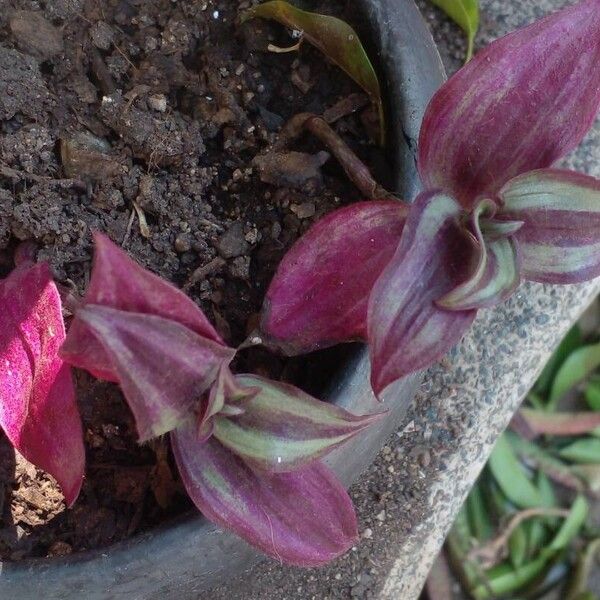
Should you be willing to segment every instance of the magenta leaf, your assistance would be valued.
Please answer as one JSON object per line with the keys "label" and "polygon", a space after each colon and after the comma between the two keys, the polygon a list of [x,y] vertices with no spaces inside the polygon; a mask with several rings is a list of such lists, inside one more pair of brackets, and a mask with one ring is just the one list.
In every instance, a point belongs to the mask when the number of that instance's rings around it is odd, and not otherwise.
{"label": "magenta leaf", "polygon": [[[91,304],[77,310],[76,318],[100,344],[122,389],[135,418],[139,436],[141,442],[175,429],[183,420],[187,419],[194,405],[216,380],[221,364],[231,362],[235,351],[200,335],[176,321],[152,315],[135,313]],[[61,351],[62,356],[72,364],[86,369],[92,365],[88,361],[93,360],[86,347],[81,346],[87,340],[69,333]]]}
{"label": "magenta leaf", "polygon": [[304,466],[323,456],[368,426],[384,414],[356,416],[337,406],[317,400],[295,387],[284,383],[271,381],[255,375],[237,375],[235,379],[241,388],[258,389],[258,393],[243,401],[243,412],[237,416],[217,415],[214,420],[214,436],[226,447],[243,458],[246,463],[261,469],[274,472],[289,472]]}
{"label": "magenta leaf", "polygon": [[369,340],[372,365],[372,386],[378,395],[392,382],[410,373],[426,367],[440,358],[460,340],[476,315],[475,310],[449,311],[437,307],[435,301],[453,289],[470,274],[476,253],[471,241],[457,223],[462,211],[459,205],[449,196],[439,193],[425,193],[420,196],[411,210],[398,249],[372,290],[369,305]]}
{"label": "magenta leaf", "polygon": [[368,295],[377,278],[393,255],[402,231],[406,215],[406,207],[398,202],[378,202],[373,201],[353,204],[329,214],[315,224],[292,248],[283,259],[266,295],[261,328],[265,341],[289,355],[296,355],[343,342],[365,338]]}
{"label": "magenta leaf", "polygon": [[344,488],[327,468],[318,462],[296,472],[276,474],[265,472],[252,468],[213,438],[204,444],[199,441],[193,421],[171,433],[173,451],[184,484],[195,505],[207,518],[221,526],[234,532],[249,543],[271,557],[289,564],[307,567],[322,565],[346,552],[357,539],[357,522],[350,498]]}
{"label": "magenta leaf", "polygon": [[509,180],[518,175],[536,169],[548,167],[578,145],[593,123],[600,105],[600,0],[585,0],[492,43],[479,53],[438,91],[428,106],[421,131],[419,150],[419,169],[426,189],[441,188],[453,194],[466,208],[471,208],[479,194],[494,195]]}
{"label": "magenta leaf", "polygon": [[2,368],[0,383],[0,425],[15,448],[30,462],[54,476],[61,487],[68,507],[75,502],[82,485],[85,459],[82,428],[69,367],[59,358],[58,350],[65,337],[60,297],[47,265],[42,263],[33,265],[25,264],[12,272],[7,279],[0,281],[0,310],[3,316],[0,331],[0,361]]}
{"label": "magenta leaf", "polygon": [[600,275],[600,180],[576,172],[560,170],[538,170],[518,177],[507,183],[499,193],[504,206],[498,218],[523,221],[523,225],[515,235],[522,256],[524,277],[535,281],[553,283],[576,283],[588,280]]}
{"label": "magenta leaf", "polygon": [[484,308],[493,306],[507,299],[515,291],[520,281],[520,264],[517,246],[512,238],[498,236],[492,239],[486,239],[481,228],[481,217],[490,211],[495,212],[495,205],[489,201],[484,200],[477,205],[471,216],[471,227],[478,244],[479,261],[469,278],[436,302],[441,307],[450,310],[464,310]]}

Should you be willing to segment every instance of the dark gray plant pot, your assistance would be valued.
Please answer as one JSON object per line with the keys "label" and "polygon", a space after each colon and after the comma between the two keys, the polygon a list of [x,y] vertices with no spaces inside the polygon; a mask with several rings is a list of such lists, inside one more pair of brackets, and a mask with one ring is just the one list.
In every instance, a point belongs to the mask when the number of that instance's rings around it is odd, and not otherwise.
{"label": "dark gray plant pot", "polygon": [[[216,527],[198,515],[190,515],[166,526],[105,549],[81,553],[67,558],[31,560],[18,563],[0,563],[0,598],[14,600],[175,600],[197,599],[200,594],[258,561],[261,557],[244,542],[232,534]],[[357,2],[371,34],[372,48],[377,52],[388,99],[388,123],[398,170],[398,193],[411,201],[418,192],[420,186],[415,167],[415,149],[422,116],[429,99],[444,79],[444,71],[434,43],[413,0],[361,0]],[[374,458],[386,439],[399,424],[412,400],[419,381],[417,376],[399,382],[387,393],[386,404],[389,413],[386,419],[328,457],[327,461],[346,485],[350,484]],[[370,392],[368,359],[364,350],[346,364],[330,390],[329,399],[355,413],[362,414],[382,408]]]}

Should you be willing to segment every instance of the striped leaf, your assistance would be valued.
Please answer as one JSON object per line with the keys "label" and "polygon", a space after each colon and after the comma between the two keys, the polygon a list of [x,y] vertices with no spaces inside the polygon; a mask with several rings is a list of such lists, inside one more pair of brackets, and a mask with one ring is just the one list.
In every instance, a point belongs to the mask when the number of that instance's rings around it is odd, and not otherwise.
{"label": "striped leaf", "polygon": [[275,382],[253,375],[238,375],[235,380],[240,388],[259,389],[258,393],[243,401],[243,412],[237,416],[216,415],[214,422],[214,436],[225,446],[255,467],[274,472],[289,472],[304,466],[323,456],[380,418],[382,414],[358,417],[332,404],[317,400],[295,387],[283,383]]}
{"label": "striped leaf", "polygon": [[369,293],[377,278],[394,254],[405,222],[406,207],[398,202],[378,202],[372,201],[353,204],[329,214],[319,221],[291,248],[282,261],[266,295],[261,324],[262,336],[267,343],[289,355],[297,355],[336,344],[366,337],[367,306]]}
{"label": "striped leaf", "polygon": [[83,481],[85,457],[82,428],[69,367],[59,358],[58,350],[65,337],[59,292],[54,284],[47,264],[18,266],[6,279],[0,281],[0,309],[2,316],[0,331],[0,425],[13,446],[28,460],[55,477],[62,489],[67,505],[71,506],[77,498]]}
{"label": "striped leaf", "polygon": [[480,195],[494,196],[511,178],[531,170],[548,167],[578,145],[593,123],[600,103],[600,0],[584,0],[497,41],[480,52],[438,91],[428,106],[421,131],[419,147],[419,169],[426,189],[443,189],[453,194],[466,208],[471,208]]}
{"label": "striped leaf", "polygon": [[295,472],[274,474],[253,469],[214,438],[203,444],[198,440],[194,421],[171,433],[173,452],[184,484],[193,502],[206,518],[237,534],[250,544],[274,559],[298,566],[313,567],[323,565],[347,551],[357,539],[357,522],[350,498],[345,490],[328,469],[319,462]]}
{"label": "striped leaf", "polygon": [[[216,380],[221,364],[231,362],[235,351],[200,335],[176,321],[152,315],[135,313],[91,304],[79,309],[76,314],[76,321],[80,321],[100,345],[109,361],[111,370],[121,387],[135,418],[141,443],[175,429],[183,420],[187,419],[194,405]],[[84,346],[86,339],[71,335],[71,330],[61,350],[62,356],[70,363],[78,366],[82,365],[81,354],[89,361],[88,348]],[[93,364],[86,362],[84,369],[91,365],[93,373]]]}
{"label": "striped leaf", "polygon": [[504,207],[499,218],[509,220],[518,220],[524,223],[515,236],[518,241],[522,257],[524,277],[534,281],[553,283],[576,283],[588,280],[600,275],[600,180],[571,171],[549,169],[531,172],[511,180],[500,192]]}
{"label": "striped leaf", "polygon": [[446,311],[434,303],[467,278],[476,255],[471,241],[457,223],[463,209],[450,197],[440,193],[427,193],[420,196],[411,210],[398,249],[371,292],[368,317],[369,341],[372,364],[372,385],[377,395],[397,379],[430,365],[440,358],[460,340],[475,318],[475,310]]}
{"label": "striped leaf", "polygon": [[483,234],[480,223],[481,216],[489,209],[488,201],[482,201],[474,210],[471,217],[471,228],[477,240],[479,257],[478,263],[468,279],[437,301],[438,306],[450,310],[466,310],[490,307],[507,299],[515,290],[518,286],[520,281],[520,267],[517,246],[514,240],[508,237],[497,237],[489,241]]}

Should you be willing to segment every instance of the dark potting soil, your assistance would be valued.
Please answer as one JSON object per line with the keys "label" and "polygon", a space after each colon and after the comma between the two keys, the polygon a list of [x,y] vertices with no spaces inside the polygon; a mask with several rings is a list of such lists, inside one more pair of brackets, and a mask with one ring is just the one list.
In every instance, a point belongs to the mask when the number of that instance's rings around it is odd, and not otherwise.
{"label": "dark potting soil", "polygon": [[[374,117],[352,82],[305,44],[299,53],[277,54],[266,50],[269,43],[287,47],[294,43],[281,26],[256,19],[240,27],[236,21],[240,10],[251,4],[232,0],[0,0],[0,275],[6,275],[12,267],[14,249],[20,241],[34,240],[39,248],[38,259],[49,261],[58,280],[82,293],[91,273],[91,230],[102,230],[146,267],[177,284],[197,302],[231,346],[239,343],[255,328],[265,289],[286,249],[321,215],[345,203],[361,199],[333,159],[325,161],[324,148],[306,136],[275,158],[265,155],[285,121],[299,112],[321,113],[342,100],[366,106],[333,125],[385,184],[385,159],[366,133]],[[166,439],[140,447],[137,443],[133,419],[117,387],[76,371],[78,395],[84,426],[87,455],[86,478],[81,495],[72,510],[66,510],[56,482],[16,455],[0,432],[0,560],[61,555],[111,544],[164,521],[191,508],[173,466]],[[237,369],[316,386],[339,357],[285,360],[256,348],[243,354]],[[357,21],[352,0],[313,2],[311,8]]]}

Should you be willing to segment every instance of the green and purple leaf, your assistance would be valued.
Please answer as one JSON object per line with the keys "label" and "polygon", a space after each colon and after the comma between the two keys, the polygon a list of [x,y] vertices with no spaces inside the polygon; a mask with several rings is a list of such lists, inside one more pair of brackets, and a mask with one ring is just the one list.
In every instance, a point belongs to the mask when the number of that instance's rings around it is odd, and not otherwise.
{"label": "green and purple leaf", "polygon": [[565,284],[586,281],[600,275],[600,180],[586,175],[570,171],[549,169],[535,171],[520,176],[507,183],[498,194],[504,205],[498,219],[523,221],[523,225],[514,236],[518,242],[522,258],[524,277],[534,281]]}
{"label": "green and purple leaf", "polygon": [[511,179],[525,172],[548,167],[578,145],[593,123],[600,104],[600,0],[585,0],[496,41],[480,52],[438,91],[428,106],[421,131],[419,149],[419,169],[426,189],[443,189],[452,194],[467,208],[471,209],[480,195],[493,196]]}
{"label": "green and purple leaf", "polygon": [[0,281],[0,307],[3,321],[0,330],[0,360],[2,367],[0,382],[0,425],[15,448],[29,461],[54,476],[61,487],[68,507],[75,502],[82,485],[85,459],[82,428],[69,368],[57,354],[65,336],[60,297],[47,264],[21,265],[11,273],[8,278]]}
{"label": "green and purple leaf", "polygon": [[343,487],[325,466],[318,462],[301,470],[290,473],[268,473],[252,468],[213,438],[204,443],[199,442],[194,421],[171,433],[173,451],[184,485],[197,508],[210,520],[223,527],[232,531],[269,556],[292,565],[311,567],[323,565],[347,551],[357,539],[357,522],[350,498]]}
{"label": "green and purple leaf", "polygon": [[[188,418],[194,405],[216,380],[221,366],[230,362],[234,355],[235,351],[205,337],[176,321],[153,315],[130,312],[92,304],[88,304],[76,312],[76,319],[103,349],[104,356],[102,360],[107,360],[111,371],[122,389],[135,418],[139,437],[141,442],[171,431]],[[85,345],[88,337],[73,336],[70,331],[61,350],[62,355],[69,363],[95,372],[93,358]]]}
{"label": "green and purple leaf", "polygon": [[471,228],[477,241],[479,260],[474,271],[469,278],[436,302],[440,307],[449,310],[464,310],[484,308],[493,306],[509,298],[520,283],[520,263],[517,245],[512,238],[498,236],[493,239],[487,239],[482,232],[480,221],[483,214],[491,207],[487,201],[482,201],[475,209],[471,216]]}
{"label": "green and purple leaf", "polygon": [[221,443],[254,467],[271,472],[287,472],[296,470],[309,464],[320,458],[383,416],[383,414],[356,416],[337,406],[317,400],[294,386],[283,383],[270,381],[255,375],[238,375],[235,379],[240,388],[259,389],[258,393],[243,402],[243,412],[237,416],[216,415],[214,419],[214,435]]}
{"label": "green and purple leaf", "polygon": [[[161,278],[140,266],[106,236],[96,232],[94,236],[95,249],[91,281],[81,305],[94,304],[131,312],[158,316],[178,322],[200,335],[216,342],[222,343],[220,336],[196,304],[182,292]],[[71,341],[78,339],[78,361],[75,366],[86,369],[100,379],[116,382],[117,378],[112,371],[112,365],[102,346],[95,337],[80,320],[75,319],[70,328],[69,335]]]}
{"label": "green and purple leaf", "polygon": [[394,254],[404,226],[407,208],[399,202],[379,202],[374,201],[353,204],[333,212],[321,219],[291,248],[282,261],[266,295],[261,324],[262,336],[266,343],[290,355],[300,354],[344,342],[366,338],[368,296],[375,282]]}
{"label": "green and purple leaf", "polygon": [[357,33],[345,22],[335,17],[302,10],[282,0],[271,0],[251,8],[242,14],[241,18],[242,22],[258,17],[273,19],[293,30],[300,32],[304,38],[321,51],[325,56],[339,67],[350,77],[368,94],[378,111],[381,120],[380,127],[383,136],[385,129],[383,105],[378,77]]}
{"label": "green and purple leaf", "polygon": [[368,313],[368,335],[372,364],[372,386],[378,395],[390,384],[401,377],[428,366],[440,358],[460,340],[475,318],[476,310],[448,311],[440,308],[434,303],[468,277],[476,254],[471,240],[458,224],[458,219],[462,212],[461,207],[450,197],[441,193],[424,193],[417,199],[409,215],[398,249],[371,292]]}

